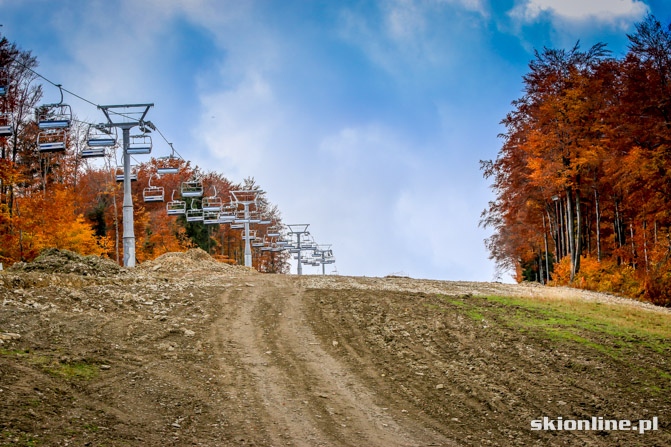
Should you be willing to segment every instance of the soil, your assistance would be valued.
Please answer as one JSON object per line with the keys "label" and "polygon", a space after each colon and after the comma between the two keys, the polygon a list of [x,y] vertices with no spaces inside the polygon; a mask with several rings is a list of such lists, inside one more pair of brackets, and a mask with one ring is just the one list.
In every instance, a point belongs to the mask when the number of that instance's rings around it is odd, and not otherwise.
{"label": "soil", "polygon": [[[218,263],[203,253],[168,254],[133,270],[119,269],[96,273],[94,267],[69,272],[68,263],[87,264],[74,257],[62,268],[19,268],[0,274],[0,446],[318,446],[647,445],[671,445],[670,351],[666,348],[655,350],[644,345],[628,346],[639,367],[572,340],[549,339],[533,328],[523,330],[503,323],[528,310],[479,296],[495,294],[511,296],[544,295],[559,300],[569,292],[544,288],[483,283],[455,283],[395,278],[302,277],[253,273],[250,269]],[[583,419],[595,416],[637,420],[659,416],[659,431],[645,433],[592,431],[588,432],[530,431],[530,421],[544,416]],[[614,296],[571,293],[610,305],[621,305]],[[632,303],[637,309],[668,315],[667,310]],[[605,334],[604,345],[614,341]]]}

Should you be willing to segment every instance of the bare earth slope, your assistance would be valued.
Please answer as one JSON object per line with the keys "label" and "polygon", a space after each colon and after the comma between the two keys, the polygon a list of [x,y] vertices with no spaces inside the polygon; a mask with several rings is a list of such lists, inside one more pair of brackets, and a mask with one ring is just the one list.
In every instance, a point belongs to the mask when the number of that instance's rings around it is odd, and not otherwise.
{"label": "bare earth slope", "polygon": [[[482,283],[454,283],[392,278],[303,277],[257,274],[243,268],[210,265],[210,261],[192,253],[188,259],[165,257],[131,272],[121,271],[104,277],[35,271],[4,272],[0,278],[0,445],[141,446],[286,446],[625,445],[671,445],[671,342],[664,331],[671,319],[666,310],[627,303],[608,296],[550,289]],[[659,416],[659,430],[647,433],[530,431],[530,421],[544,416],[584,419],[594,416],[637,420]],[[609,323],[615,312],[650,322],[646,328],[615,326]],[[532,296],[537,300],[500,296]]]}

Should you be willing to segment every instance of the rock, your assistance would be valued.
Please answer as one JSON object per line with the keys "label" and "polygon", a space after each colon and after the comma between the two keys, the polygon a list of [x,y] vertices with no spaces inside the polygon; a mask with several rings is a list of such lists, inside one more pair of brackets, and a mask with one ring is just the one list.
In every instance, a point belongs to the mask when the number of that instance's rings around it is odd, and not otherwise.
{"label": "rock", "polygon": [[0,339],[3,340],[17,340],[21,338],[21,335],[16,333],[11,333],[7,332],[5,333],[0,333]]}
{"label": "rock", "polygon": [[102,364],[104,365],[100,365],[100,369],[103,370],[107,370],[111,369],[111,366],[106,364]]}
{"label": "rock", "polygon": [[440,383],[442,384],[437,384],[436,387],[436,389],[444,389],[444,384]]}
{"label": "rock", "polygon": [[334,347],[338,346],[338,342],[334,340],[333,342],[332,340],[332,344]]}
{"label": "rock", "polygon": [[191,330],[187,329],[183,329],[184,336],[191,337],[195,335],[195,332]]}

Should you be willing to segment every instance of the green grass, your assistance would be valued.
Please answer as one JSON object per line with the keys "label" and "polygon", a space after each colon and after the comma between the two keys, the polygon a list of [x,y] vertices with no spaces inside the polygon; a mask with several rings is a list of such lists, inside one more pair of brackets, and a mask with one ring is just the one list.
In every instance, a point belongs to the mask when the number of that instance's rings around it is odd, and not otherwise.
{"label": "green grass", "polygon": [[0,447],[30,447],[39,446],[40,444],[39,440],[32,435],[22,432],[18,433],[7,430],[2,430],[4,431],[0,431]]}
{"label": "green grass", "polygon": [[[662,355],[671,355],[671,315],[618,304],[604,304],[569,298],[564,299],[548,298],[523,298],[499,296],[471,296],[460,298],[438,295],[444,306],[433,304],[425,305],[431,309],[465,315],[474,321],[487,320],[490,325],[500,325],[515,329],[526,335],[543,338],[559,342],[566,341],[584,346],[614,359],[627,361],[627,354],[640,353],[648,349]],[[671,379],[671,374],[659,370],[655,375]]]}
{"label": "green grass", "polygon": [[93,364],[79,362],[77,363],[71,363],[50,365],[44,368],[51,375],[68,378],[91,379],[97,377],[100,371],[98,366]]}
{"label": "green grass", "polygon": [[39,367],[44,371],[52,376],[73,379],[81,379],[88,380],[96,378],[100,374],[100,369],[97,363],[88,361],[67,363],[61,363],[53,359],[50,355],[38,353],[28,350],[14,350],[0,349],[0,355],[7,356],[13,356],[19,359],[25,360],[29,363]]}

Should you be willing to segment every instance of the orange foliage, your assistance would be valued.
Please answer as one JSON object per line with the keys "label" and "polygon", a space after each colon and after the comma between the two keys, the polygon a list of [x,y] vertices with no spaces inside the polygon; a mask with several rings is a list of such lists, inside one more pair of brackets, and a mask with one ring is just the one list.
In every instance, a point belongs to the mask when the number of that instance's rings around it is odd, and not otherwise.
{"label": "orange foliage", "polygon": [[628,265],[619,265],[611,259],[599,262],[594,257],[581,257],[581,267],[572,284],[570,280],[570,260],[566,258],[556,264],[552,277],[553,285],[571,285],[578,288],[603,292],[615,293],[630,297],[641,297],[644,293],[644,285],[641,280],[641,275],[632,267]]}
{"label": "orange foliage", "polygon": [[87,255],[102,255],[108,248],[110,241],[105,237],[97,237],[90,224],[86,222],[82,215],[76,215],[74,211],[74,196],[71,190],[61,187],[55,187],[45,193],[39,193],[17,199],[15,213],[10,215],[6,206],[1,207],[0,220],[3,241],[1,255],[5,262],[10,263],[20,260],[31,261],[45,248],[54,247],[61,249],[66,249]]}

